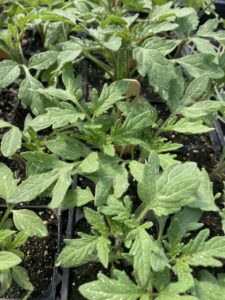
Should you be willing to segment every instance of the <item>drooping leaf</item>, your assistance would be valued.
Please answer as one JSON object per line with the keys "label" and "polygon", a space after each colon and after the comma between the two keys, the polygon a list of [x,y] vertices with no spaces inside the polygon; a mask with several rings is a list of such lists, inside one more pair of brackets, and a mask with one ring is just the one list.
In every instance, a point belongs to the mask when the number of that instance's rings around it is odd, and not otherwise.
{"label": "drooping leaf", "polygon": [[71,173],[71,168],[67,169],[59,175],[59,177],[52,191],[52,199],[50,203],[49,202],[49,207],[52,208],[52,209],[61,207],[62,204],[67,191],[69,188],[72,182]]}
{"label": "drooping leaf", "polygon": [[170,225],[168,229],[168,236],[169,242],[171,246],[171,250],[172,252],[181,241],[183,237],[184,237],[191,231],[197,230],[203,226],[203,224],[199,222],[202,213],[201,211],[197,209],[193,209],[186,207],[180,212],[174,215],[171,221]]}
{"label": "drooping leaf", "polygon": [[213,62],[214,56],[206,54],[200,53],[202,54],[195,54],[182,57],[183,58],[176,59],[176,62],[182,66],[188,74],[189,73],[192,77],[197,78],[203,75],[205,75],[213,79],[218,79],[224,76],[224,72],[223,71],[218,65]]}
{"label": "drooping leaf", "polygon": [[13,220],[17,230],[22,231],[28,236],[32,236],[43,237],[47,236],[48,232],[46,226],[44,225],[42,220],[37,214],[30,210],[24,209],[19,209],[17,210],[13,210]]}
{"label": "drooping leaf", "polygon": [[20,69],[17,63],[13,61],[9,60],[5,60],[1,62],[0,63],[0,89],[8,87],[10,85],[19,77],[20,73]]}
{"label": "drooping leaf", "polygon": [[206,118],[208,115],[217,113],[223,105],[220,101],[206,100],[205,101],[201,101],[196,103],[189,107],[186,107],[180,110],[179,113],[186,117],[186,118],[195,119],[201,118],[202,119]]}
{"label": "drooping leaf", "polygon": [[0,271],[4,271],[9,269],[21,263],[21,258],[14,254],[14,253],[6,251],[0,251]]}
{"label": "drooping leaf", "polygon": [[32,56],[29,62],[29,68],[32,68],[38,70],[48,69],[51,66],[57,61],[58,56],[58,52],[56,51],[44,51],[46,52],[39,53]]}
{"label": "drooping leaf", "polygon": [[7,290],[8,290],[11,285],[12,281],[12,277],[11,270],[9,269],[7,270],[1,271],[0,276],[0,296],[4,295]]}
{"label": "drooping leaf", "polygon": [[27,290],[33,291],[34,287],[30,281],[26,269],[20,266],[16,266],[12,268],[12,275],[13,279],[17,284],[20,287]]}
{"label": "drooping leaf", "polygon": [[148,75],[150,85],[152,85],[157,93],[164,99],[167,100],[169,91],[171,85],[171,81],[176,77],[174,65],[159,52],[146,49],[142,48],[134,48],[133,55],[138,64],[137,66],[139,73],[143,76]]}
{"label": "drooping leaf", "polygon": [[56,181],[59,175],[59,171],[56,169],[51,171],[44,173],[31,176],[19,185],[16,189],[10,196],[8,200],[9,203],[15,203],[26,202],[30,201],[34,199],[47,189],[50,185]]}
{"label": "drooping leaf", "polygon": [[218,278],[215,277],[206,270],[202,270],[198,276],[199,278],[195,280],[195,284],[194,291],[199,300],[215,300],[220,299],[223,294],[224,296],[225,291],[224,284],[224,274],[218,274]]}
{"label": "drooping leaf", "polygon": [[164,129],[167,131],[175,131],[181,133],[185,133],[198,134],[208,132],[214,129],[201,124],[204,122],[201,120],[194,120],[187,118],[183,118],[179,120],[173,125],[169,125]]}
{"label": "drooping leaf", "polygon": [[[156,268],[158,269],[154,271],[162,271],[165,267],[167,265],[167,261],[166,257],[151,236],[147,233],[145,229],[141,228],[137,231],[137,234],[131,249],[130,253],[133,257],[134,261],[133,264],[135,273],[138,279],[139,284],[144,287],[146,287],[149,281],[151,273],[152,268]],[[160,264],[156,267],[156,257],[158,254],[160,257]]]}
{"label": "drooping leaf", "polygon": [[15,154],[17,150],[21,148],[22,139],[22,135],[20,130],[16,127],[12,127],[8,132],[4,134],[1,145],[1,150],[3,155],[7,157],[11,156]]}
{"label": "drooping leaf", "polygon": [[181,257],[177,259],[191,266],[202,266],[207,267],[209,266],[218,267],[222,266],[222,262],[218,258],[225,258],[225,238],[222,236],[217,236],[207,240],[209,236],[209,230],[204,228],[194,239],[190,240],[188,244],[184,246]]}
{"label": "drooping leaf", "polygon": [[198,298],[194,296],[192,296],[187,293],[188,291],[191,287],[190,281],[188,280],[183,280],[183,281],[171,283],[168,284],[163,291],[162,290],[156,298],[156,300],[172,300],[170,299],[179,300],[198,300]]}
{"label": "drooping leaf", "polygon": [[186,105],[194,103],[197,100],[207,91],[209,84],[209,78],[207,75],[203,75],[199,77],[198,77],[191,82],[188,86],[182,99],[182,104]]}
{"label": "drooping leaf", "polygon": [[14,179],[12,171],[4,164],[2,163],[0,163],[0,179],[1,177],[0,184],[0,197],[6,200],[6,201],[15,189],[17,185],[17,180]]}
{"label": "drooping leaf", "polygon": [[159,175],[159,161],[158,156],[156,152],[152,151],[149,157],[148,162],[145,163],[144,168],[143,176],[141,181],[138,185],[138,195],[142,201],[148,204],[151,200],[152,199],[154,199],[156,192],[156,181]]}
{"label": "drooping leaf", "polygon": [[157,37],[153,37],[144,42],[143,47],[150,50],[157,51],[166,56],[167,55],[173,51],[180,43],[180,40],[171,40],[161,37],[155,36]]}
{"label": "drooping leaf", "polygon": [[98,238],[97,243],[97,251],[99,259],[102,264],[105,268],[108,268],[109,263],[109,259],[110,247],[111,243],[109,239],[105,237],[101,236],[103,237]]}
{"label": "drooping leaf", "polygon": [[25,107],[31,107],[32,111],[35,115],[40,115],[38,114],[44,113],[44,109],[45,107],[44,102],[46,102],[46,97],[45,99],[44,95],[40,95],[39,93],[35,92],[36,89],[43,88],[41,82],[36,79],[27,71],[26,74],[26,78],[21,82],[18,96],[21,101]]}
{"label": "drooping leaf", "polygon": [[76,207],[80,207],[94,200],[94,196],[91,191],[88,187],[86,189],[82,189],[79,187],[78,187],[74,190],[68,190],[61,205],[61,209],[67,209]]}
{"label": "drooping leaf", "polygon": [[96,172],[99,168],[100,164],[99,165],[99,160],[98,153],[96,152],[92,152],[82,161],[78,168],[78,173],[80,172],[85,173],[87,174]]}
{"label": "drooping leaf", "polygon": [[117,271],[119,270],[114,270],[114,276],[112,279],[102,274],[97,275],[99,280],[88,283],[82,285],[79,288],[80,293],[86,298],[90,300],[93,300],[93,296],[95,300],[104,300],[108,299],[113,300],[138,300],[141,296],[145,294],[145,291],[132,282],[125,272]]}
{"label": "drooping leaf", "polygon": [[72,240],[65,240],[66,244],[66,245],[58,257],[57,262],[58,265],[62,265],[64,267],[75,267],[92,261],[96,260],[96,255],[97,239],[99,238],[94,236],[83,234],[80,238]]}
{"label": "drooping leaf", "polygon": [[198,178],[200,179],[200,183],[199,187],[197,191],[196,197],[196,201],[190,204],[190,206],[195,208],[199,208],[204,211],[218,211],[218,208],[215,202],[214,196],[213,193],[213,183],[210,181],[209,176],[205,169],[204,169],[200,172],[199,173]]}
{"label": "drooping leaf", "polygon": [[64,135],[63,136],[59,136],[55,139],[50,140],[46,141],[46,145],[49,150],[55,154],[67,160],[75,160],[81,157],[83,157],[87,156],[90,152],[90,150],[83,144],[76,139],[72,137]]}

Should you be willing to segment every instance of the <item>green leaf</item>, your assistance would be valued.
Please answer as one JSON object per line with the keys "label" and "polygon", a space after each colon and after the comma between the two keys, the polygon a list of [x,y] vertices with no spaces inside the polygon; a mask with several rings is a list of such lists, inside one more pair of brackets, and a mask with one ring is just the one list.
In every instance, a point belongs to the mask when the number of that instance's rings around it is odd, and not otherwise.
{"label": "green leaf", "polygon": [[140,141],[137,137],[136,141],[137,140],[136,142],[133,141],[133,137],[140,135],[140,133],[143,129],[152,126],[151,122],[152,112],[149,110],[135,116],[133,116],[132,112],[128,114],[127,118],[126,119],[123,124],[117,123],[114,126],[111,131],[111,137],[114,143],[116,143],[120,145],[126,145],[130,143],[133,144],[140,144]]}
{"label": "green leaf", "polygon": [[5,60],[1,62],[0,63],[0,89],[8,87],[10,85],[19,77],[20,73],[20,69],[17,63],[13,61],[9,60]]}
{"label": "green leaf", "polygon": [[210,33],[211,33],[215,30],[216,30],[220,22],[219,19],[215,18],[216,19],[211,19],[207,20],[204,24],[200,26],[198,32],[197,31],[198,36],[203,36],[208,37]]}
{"label": "green leaf", "polygon": [[82,79],[80,75],[75,78],[74,75],[73,65],[70,63],[68,63],[63,67],[62,76],[63,83],[66,89],[70,94],[74,94],[78,89],[81,89],[81,81]]}
{"label": "green leaf", "polygon": [[207,40],[203,38],[198,37],[194,37],[190,40],[195,44],[198,51],[205,54],[216,55],[216,52],[213,46],[213,45],[210,40]]}
{"label": "green leaf", "polygon": [[97,250],[98,256],[102,264],[105,268],[108,268],[109,260],[110,247],[111,243],[110,240],[104,237],[100,237],[97,241]]}
{"label": "green leaf", "polygon": [[225,37],[224,30],[218,30],[217,28],[220,22],[220,20],[218,19],[210,19],[201,26],[200,27],[197,33],[197,36],[208,38],[212,39],[224,45],[225,41]]}
{"label": "green leaf", "polygon": [[220,236],[214,237],[206,241],[210,233],[208,229],[204,229],[194,239],[190,240],[188,244],[184,246],[181,257],[178,259],[187,264],[193,266],[201,266],[208,267],[210,266],[215,267],[219,267],[223,265],[219,258],[225,258],[225,238]]}
{"label": "green leaf", "polygon": [[172,300],[170,299],[179,300],[198,300],[198,298],[194,296],[189,295],[188,290],[190,289],[191,285],[189,280],[184,280],[182,281],[177,282],[173,283],[170,283],[165,287],[163,291],[161,291],[157,297],[154,299],[159,300]]}
{"label": "green leaf", "polygon": [[79,288],[80,293],[86,298],[90,300],[93,300],[93,298],[96,300],[119,300],[117,299],[124,300],[138,300],[141,296],[145,294],[144,290],[133,283],[126,274],[127,273],[119,271],[114,269],[114,276],[112,279],[102,274],[97,275],[99,280],[88,283],[82,285]]}
{"label": "green leaf", "polygon": [[34,290],[34,287],[30,281],[26,269],[20,266],[16,266],[12,268],[12,275],[13,279],[17,284],[17,285],[23,289],[29,290],[32,291]]}
{"label": "green leaf", "polygon": [[139,228],[137,231],[135,239],[131,249],[130,253],[133,257],[133,263],[134,271],[138,280],[139,284],[144,287],[146,287],[149,281],[151,273],[152,268],[156,266],[154,261],[157,255],[160,255],[160,264],[155,271],[162,271],[165,267],[167,265],[167,261],[166,256],[162,255],[161,250],[151,236],[147,233],[145,229]]}
{"label": "green leaf", "polygon": [[190,206],[195,208],[199,208],[204,211],[218,211],[218,208],[215,202],[215,199],[213,193],[213,184],[210,180],[208,173],[207,173],[204,168],[201,172],[200,171],[198,177],[200,180],[200,185],[197,191],[196,198],[197,198],[195,202],[191,203]]}
{"label": "green leaf", "polygon": [[192,120],[187,118],[183,118],[179,120],[173,125],[169,125],[164,129],[167,131],[175,131],[180,133],[184,133],[199,134],[211,131],[213,128],[208,127],[204,125],[203,125],[201,120]]}
{"label": "green leaf", "polygon": [[146,181],[146,186],[151,179],[151,185],[153,184],[152,179],[156,181],[156,190],[153,194],[153,197],[150,192],[148,197],[146,193],[146,197],[141,199],[145,205],[145,210],[149,209],[149,210],[153,209],[157,216],[168,215],[168,214],[176,212],[180,210],[182,206],[189,205],[195,202],[197,203],[199,201],[199,197],[197,194],[198,189],[200,185],[200,179],[201,175],[200,171],[195,163],[191,162],[187,162],[183,164],[174,164],[164,170],[164,172],[158,177],[149,179],[149,181],[144,179],[144,165],[133,161],[130,165],[131,167],[131,172],[140,185],[141,181]]}
{"label": "green leaf", "polygon": [[5,157],[7,157],[11,156],[16,153],[17,150],[21,148],[22,139],[22,135],[20,131],[17,127],[12,127],[8,132],[4,134],[1,145],[1,149],[2,153]]}
{"label": "green leaf", "polygon": [[10,269],[8,270],[2,271],[0,274],[0,296],[3,296],[5,293],[9,288],[11,286],[12,280],[11,270]]}
{"label": "green leaf", "polygon": [[127,189],[129,185],[128,180],[128,173],[124,164],[119,164],[119,160],[118,157],[112,157],[104,155],[99,155],[99,165],[100,167],[96,175],[92,179],[95,181],[96,185],[95,202],[97,206],[105,204],[107,200],[109,193],[112,188],[114,189],[114,194],[116,198],[120,198]]}
{"label": "green leaf", "polygon": [[209,78],[207,75],[203,75],[203,76],[198,77],[191,82],[188,86],[183,97],[181,101],[182,103],[182,104],[186,105],[194,103],[197,100],[204,94],[207,92],[209,84]]}
{"label": "green leaf", "polygon": [[65,267],[74,267],[85,264],[85,263],[92,262],[96,257],[96,253],[97,241],[98,237],[93,236],[84,234],[82,234],[81,238],[72,240],[65,240],[66,244],[67,244],[59,255],[57,260],[57,264],[62,266]]}
{"label": "green leaf", "polygon": [[55,107],[53,108],[48,108],[47,110],[47,114],[49,117],[50,121],[53,126],[54,130],[55,128],[59,128],[67,125],[70,124],[76,123],[79,120],[83,120],[85,116],[81,113],[79,113],[74,109],[75,110],[69,109],[62,109]]}
{"label": "green leaf", "polygon": [[71,168],[65,171],[66,172],[61,173],[53,189],[52,194],[52,199],[50,203],[49,202],[49,207],[52,208],[52,209],[61,207],[62,204],[67,191],[69,188],[72,182],[71,173]]}
{"label": "green leaf", "polygon": [[78,168],[78,173],[80,172],[88,174],[96,172],[99,168],[99,160],[98,153],[96,152],[92,152],[82,161]]}
{"label": "green leaf", "polygon": [[48,232],[46,226],[44,225],[42,220],[37,214],[30,210],[24,209],[21,209],[17,210],[13,210],[13,220],[17,230],[22,231],[28,236],[32,236],[43,237],[47,236]]}
{"label": "green leaf", "polygon": [[44,114],[37,117],[30,122],[29,121],[29,126],[33,128],[36,132],[43,129],[47,128],[51,126],[55,129],[58,128],[63,127],[69,124],[77,123],[79,121],[77,120],[82,120],[84,119],[84,115],[82,113],[78,113],[74,108],[74,110],[70,109],[64,109],[56,107],[50,107],[52,108],[47,108],[47,114]]}
{"label": "green leaf", "polygon": [[15,233],[15,231],[7,229],[3,229],[1,230],[0,231],[0,244],[5,241],[5,240],[11,236]]}
{"label": "green leaf", "polygon": [[51,170],[55,168],[62,168],[65,166],[64,162],[60,161],[57,156],[56,156],[52,154],[48,154],[43,152],[35,151],[28,151],[30,152],[25,152],[21,153],[21,155],[26,161],[27,159],[27,167],[26,165],[27,170],[26,171],[29,176],[37,174],[44,173]]}
{"label": "green leaf", "polygon": [[176,14],[177,15],[176,22],[179,26],[176,30],[177,32],[188,33],[186,32],[191,32],[197,28],[199,21],[198,15],[197,15],[196,11],[192,8],[187,8],[186,7],[179,9],[181,8],[174,9],[174,11]]}
{"label": "green leaf", "polygon": [[127,91],[129,86],[129,82],[125,81],[116,81],[109,86],[105,84],[102,90],[101,94],[98,99],[94,100],[94,105],[93,109],[94,111],[94,115],[97,117],[104,113],[105,112],[110,108],[117,102],[125,98],[125,94]]}
{"label": "green leaf", "polygon": [[[58,56],[58,68],[57,70],[61,69],[66,63],[71,62],[72,62],[81,54],[82,50],[81,46],[77,45],[73,43],[67,42],[66,42],[61,45],[64,45],[64,51],[61,51]],[[65,45],[66,43],[67,45],[67,46]]]}
{"label": "green leaf", "polygon": [[154,51],[138,47],[134,49],[133,54],[134,57],[137,62],[137,66],[139,73],[143,76],[148,75],[149,82],[155,90],[163,99],[167,100],[168,98],[169,90],[171,85],[171,81],[176,77],[175,69],[171,61],[167,60],[160,52]]}
{"label": "green leaf", "polygon": [[120,37],[112,36],[111,36],[108,41],[104,42],[103,44],[106,48],[115,52],[118,51],[122,44],[122,39]]}
{"label": "green leaf", "polygon": [[224,282],[224,274],[218,274],[218,278],[215,277],[206,270],[204,270],[199,273],[199,277],[198,281],[196,278],[195,282],[195,286],[194,289],[195,293],[199,300],[216,300],[221,299],[221,296],[224,295],[225,291]]}
{"label": "green leaf", "polygon": [[176,157],[176,155],[171,154],[167,153],[165,154],[159,154],[159,157],[160,165],[162,168],[164,170],[171,166],[175,164],[180,164],[181,162],[175,159]]}
{"label": "green leaf", "polygon": [[179,59],[174,60],[183,67],[187,73],[189,73],[192,77],[196,78],[205,75],[213,79],[218,79],[224,76],[224,72],[223,71],[218,65],[213,62],[214,56],[206,54],[196,54],[185,56]]}
{"label": "green leaf", "polygon": [[144,202],[148,204],[155,196],[156,194],[156,181],[159,175],[159,160],[158,155],[153,150],[150,155],[147,163],[145,163],[141,182],[138,185],[138,195],[140,199]]}
{"label": "green leaf", "polygon": [[186,207],[180,212],[179,212],[173,216],[170,225],[168,229],[168,238],[171,248],[170,250],[171,252],[175,250],[177,245],[181,242],[182,238],[187,236],[190,231],[194,231],[202,227],[204,225],[201,223],[199,223],[202,213],[201,211],[197,209],[193,209]]}
{"label": "green leaf", "polygon": [[19,248],[26,243],[26,242],[28,238],[28,237],[25,233],[21,231],[22,232],[17,233],[14,239],[10,244],[10,248],[15,249]]}
{"label": "green leaf", "polygon": [[107,201],[107,205],[99,207],[99,211],[101,212],[105,215],[110,216],[112,216],[112,219],[126,225],[127,226],[131,228],[134,228],[138,226],[138,223],[135,218],[131,213],[132,204],[131,201],[128,196],[124,197],[123,201],[117,199],[113,196],[109,196],[109,197]]}
{"label": "green leaf", "polygon": [[157,37],[153,37],[145,41],[143,45],[144,48],[147,49],[160,52],[161,54],[165,56],[172,52],[180,43],[182,41],[178,40],[166,39],[167,38],[155,36]]}
{"label": "green leaf", "polygon": [[179,110],[179,114],[181,114],[187,118],[192,119],[197,119],[207,117],[208,115],[217,113],[221,108],[223,106],[222,102],[218,101],[208,100],[204,100],[206,101],[201,101],[192,105],[193,106],[182,108],[184,109]]}
{"label": "green leaf", "polygon": [[149,208],[154,210],[157,216],[166,215],[179,211],[181,207],[192,203],[196,200],[196,193],[198,189],[200,182],[197,175],[199,171],[196,164],[191,162],[186,163],[177,165],[173,165],[164,171],[161,176],[157,179],[156,184],[156,192],[155,197],[150,200],[148,204]]}
{"label": "green leaf", "polygon": [[4,271],[9,269],[21,263],[21,258],[14,254],[15,253],[4,251],[0,251],[0,271]]}
{"label": "green leaf", "polygon": [[83,144],[76,139],[72,137],[64,135],[63,136],[59,136],[55,139],[46,141],[46,145],[49,150],[55,154],[67,160],[77,160],[78,158],[87,156],[90,152],[90,150]]}
{"label": "green leaf", "polygon": [[29,62],[29,68],[32,68],[38,70],[42,70],[47,69],[54,64],[57,60],[58,56],[58,52],[56,51],[44,51],[46,52],[39,53],[32,56]]}
{"label": "green leaf", "polygon": [[31,176],[19,185],[15,191],[11,194],[8,200],[9,203],[14,203],[27,202],[33,200],[43,192],[57,180],[59,175],[59,171],[57,169],[48,172]]}
{"label": "green leaf", "polygon": [[129,165],[130,171],[133,177],[139,182],[141,182],[143,179],[145,165],[135,160],[131,161]]}
{"label": "green leaf", "polygon": [[104,219],[103,215],[102,215],[98,212],[86,207],[84,210],[85,217],[87,221],[92,227],[95,230],[99,233],[103,234],[107,234],[108,230],[106,223]]}
{"label": "green leaf", "polygon": [[6,200],[6,201],[15,189],[17,185],[17,180],[14,179],[12,171],[4,164],[2,163],[0,163],[0,179],[1,177],[0,184],[0,197]]}
{"label": "green leaf", "polygon": [[175,75],[172,79],[169,86],[168,91],[168,96],[167,103],[171,111],[176,111],[176,110],[180,105],[181,99],[184,93],[185,83],[181,67],[179,66],[175,68]]}
{"label": "green leaf", "polygon": [[26,78],[24,79],[20,85],[18,97],[21,101],[24,106],[27,107],[31,106],[32,112],[36,115],[40,115],[38,114],[44,113],[44,105],[45,97],[34,91],[37,89],[42,88],[43,88],[42,84],[29,73],[29,71],[26,71]]}
{"label": "green leaf", "polygon": [[0,120],[0,128],[6,128],[9,127],[7,128],[13,127],[13,125],[3,120]]}
{"label": "green leaf", "polygon": [[94,196],[91,191],[90,188],[82,189],[80,187],[76,187],[76,189],[74,190],[68,190],[61,205],[61,209],[68,209],[76,207],[80,207],[94,200]]}
{"label": "green leaf", "polygon": [[[66,91],[62,89],[53,87],[50,87],[46,88],[40,88],[35,91],[41,94],[41,95],[45,95],[50,96],[56,99],[59,99],[65,101],[69,100],[74,96],[72,95],[71,95]],[[31,91],[33,91],[32,89]]]}

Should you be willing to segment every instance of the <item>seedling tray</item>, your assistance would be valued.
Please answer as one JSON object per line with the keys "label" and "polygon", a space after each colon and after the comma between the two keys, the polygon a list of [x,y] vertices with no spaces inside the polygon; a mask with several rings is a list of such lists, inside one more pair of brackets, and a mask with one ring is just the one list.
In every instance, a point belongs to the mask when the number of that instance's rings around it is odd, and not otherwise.
{"label": "seedling tray", "polygon": [[[52,279],[50,284],[46,291],[39,296],[33,297],[32,296],[28,299],[33,300],[55,300],[57,295],[62,278],[62,276],[58,267],[57,268],[55,263],[54,263]],[[54,211],[54,212],[57,218],[57,242],[56,246],[55,261],[59,252],[60,252],[63,238],[63,235],[65,227],[65,222],[64,222],[66,215],[62,214],[60,210],[58,210]],[[20,208],[27,209],[32,209],[33,211],[37,211],[45,209],[50,209],[46,206],[42,205],[24,205]],[[21,300],[21,298],[0,298],[0,300]],[[4,208],[7,206],[3,205],[0,205],[0,208]]]}

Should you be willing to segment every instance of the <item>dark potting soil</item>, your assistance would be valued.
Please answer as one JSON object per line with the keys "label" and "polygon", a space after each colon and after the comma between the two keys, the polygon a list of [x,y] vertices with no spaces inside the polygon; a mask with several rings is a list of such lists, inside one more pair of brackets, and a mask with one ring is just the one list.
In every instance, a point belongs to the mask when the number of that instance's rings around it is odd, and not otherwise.
{"label": "dark potting soil", "polygon": [[12,86],[6,89],[3,89],[0,93],[0,119],[4,119],[3,120],[8,122],[12,122],[13,120],[14,115],[17,108],[18,100],[18,92],[16,86]]}
{"label": "dark potting soil", "polygon": [[[30,280],[35,288],[34,292],[32,293],[32,297],[38,297],[44,294],[51,284],[57,249],[57,217],[53,211],[44,209],[36,211],[42,219],[46,225],[48,229],[49,235],[45,238],[29,238],[26,244],[21,247],[21,251],[25,254],[22,265],[27,271],[29,275]],[[5,298],[20,298],[25,295],[25,290],[20,289],[14,282],[4,297]]]}

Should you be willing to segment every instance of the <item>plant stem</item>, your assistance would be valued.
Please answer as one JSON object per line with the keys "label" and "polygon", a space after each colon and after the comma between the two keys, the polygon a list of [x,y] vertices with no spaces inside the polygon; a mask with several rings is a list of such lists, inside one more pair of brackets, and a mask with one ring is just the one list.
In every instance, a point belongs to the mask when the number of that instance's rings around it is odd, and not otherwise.
{"label": "plant stem", "polygon": [[137,221],[140,223],[144,218],[148,212],[151,208],[147,205],[148,206],[145,206],[143,210],[142,210],[137,218]]}
{"label": "plant stem", "polygon": [[1,220],[0,225],[0,230],[2,229],[4,225],[12,211],[15,205],[10,205],[7,209]]}
{"label": "plant stem", "polygon": [[24,56],[24,55],[20,41],[18,43],[18,47],[21,59],[22,59],[22,62],[25,66],[27,64],[26,60]]}
{"label": "plant stem", "polygon": [[91,123],[92,121],[92,120],[88,113],[86,111],[78,101],[74,95],[72,98],[71,96],[71,99],[80,110],[86,117]]}
{"label": "plant stem", "polygon": [[108,66],[106,64],[99,60],[95,57],[90,54],[84,54],[86,57],[87,58],[93,62],[98,66],[109,75],[111,79],[113,79],[113,75],[111,71],[110,71]]}

